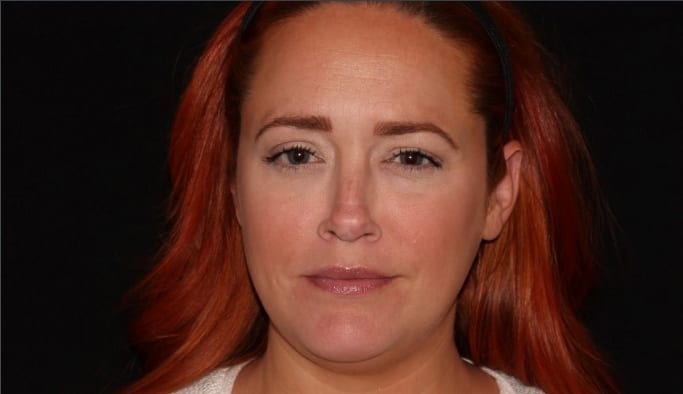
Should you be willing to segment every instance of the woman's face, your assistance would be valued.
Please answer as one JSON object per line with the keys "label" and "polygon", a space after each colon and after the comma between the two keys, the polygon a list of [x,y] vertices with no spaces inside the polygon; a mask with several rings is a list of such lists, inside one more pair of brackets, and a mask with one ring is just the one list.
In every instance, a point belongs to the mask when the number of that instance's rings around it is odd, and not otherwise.
{"label": "woman's face", "polygon": [[456,45],[414,18],[384,6],[326,4],[272,28],[267,33],[243,107],[236,180],[233,188],[251,278],[271,322],[270,341],[280,341],[310,359],[349,363],[377,359],[399,359],[437,339],[452,338],[456,298],[483,238],[496,237],[501,221],[487,189],[484,119],[472,113],[467,86],[468,57]]}

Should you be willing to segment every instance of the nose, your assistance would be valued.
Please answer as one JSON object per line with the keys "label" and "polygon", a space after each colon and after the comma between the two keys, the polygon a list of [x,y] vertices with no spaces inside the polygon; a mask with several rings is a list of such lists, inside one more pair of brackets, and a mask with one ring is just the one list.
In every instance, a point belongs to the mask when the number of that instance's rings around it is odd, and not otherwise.
{"label": "nose", "polygon": [[368,204],[368,195],[371,188],[369,177],[355,173],[355,175],[341,176],[335,181],[334,192],[334,197],[329,211],[318,227],[318,233],[321,238],[330,241],[337,239],[346,242],[353,242],[362,240],[374,242],[381,238],[381,228],[373,219]]}

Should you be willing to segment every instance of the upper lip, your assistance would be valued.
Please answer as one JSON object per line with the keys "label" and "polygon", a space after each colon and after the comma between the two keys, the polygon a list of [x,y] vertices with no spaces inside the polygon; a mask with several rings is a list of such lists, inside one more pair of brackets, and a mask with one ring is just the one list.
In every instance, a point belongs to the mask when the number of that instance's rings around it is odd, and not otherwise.
{"label": "upper lip", "polygon": [[364,267],[355,267],[331,266],[305,276],[315,278],[322,278],[340,280],[369,279],[380,279],[391,278],[392,276]]}

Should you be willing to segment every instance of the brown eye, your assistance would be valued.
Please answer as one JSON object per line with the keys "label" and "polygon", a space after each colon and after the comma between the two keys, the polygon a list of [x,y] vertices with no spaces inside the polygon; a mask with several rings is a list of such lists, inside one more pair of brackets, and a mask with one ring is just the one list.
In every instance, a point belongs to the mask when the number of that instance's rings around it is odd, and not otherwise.
{"label": "brown eye", "polygon": [[284,148],[272,155],[264,158],[264,161],[268,163],[279,164],[283,166],[296,167],[321,161],[315,157],[316,152],[307,147],[301,146],[293,146]]}
{"label": "brown eye", "polygon": [[409,166],[421,165],[425,159],[423,155],[416,151],[411,151],[407,152],[400,153],[399,159],[400,163],[404,165],[411,165]]}
{"label": "brown eye", "polygon": [[393,156],[393,161],[403,166],[410,167],[418,168],[425,167],[429,167],[440,168],[442,164],[431,156],[419,150],[410,150],[402,150],[398,153]]}

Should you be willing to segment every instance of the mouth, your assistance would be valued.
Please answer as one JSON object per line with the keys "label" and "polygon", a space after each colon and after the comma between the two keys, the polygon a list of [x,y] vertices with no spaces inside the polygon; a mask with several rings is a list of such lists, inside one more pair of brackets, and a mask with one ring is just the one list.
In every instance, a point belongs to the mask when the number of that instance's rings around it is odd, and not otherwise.
{"label": "mouth", "polygon": [[322,290],[336,295],[351,296],[356,296],[368,294],[385,286],[395,279],[395,276],[387,275],[361,267],[353,267],[353,268],[333,266],[304,277],[313,285]]}

